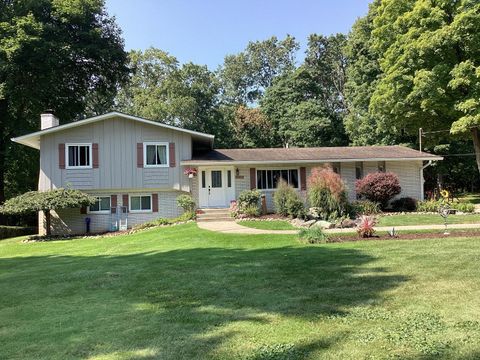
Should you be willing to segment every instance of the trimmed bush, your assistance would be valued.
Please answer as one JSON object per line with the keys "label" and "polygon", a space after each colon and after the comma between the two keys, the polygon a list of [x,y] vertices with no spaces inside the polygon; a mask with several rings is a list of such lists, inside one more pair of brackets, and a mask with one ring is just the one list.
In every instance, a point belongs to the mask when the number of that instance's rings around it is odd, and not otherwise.
{"label": "trimmed bush", "polygon": [[299,217],[303,217],[305,214],[305,209],[304,204],[297,191],[293,187],[288,185],[284,180],[279,182],[273,198],[275,214],[276,213],[283,216]]}
{"label": "trimmed bush", "polygon": [[354,216],[363,215],[376,215],[380,213],[381,213],[381,211],[379,203],[374,202],[367,200],[359,200],[361,201],[356,201],[351,204],[352,208],[352,212],[356,215]]}
{"label": "trimmed bush", "polygon": [[395,196],[401,193],[401,188],[398,177],[396,174],[389,172],[384,173],[382,172],[378,172],[374,173],[370,173],[363,178],[356,181],[356,192],[361,197],[368,200],[379,203],[382,209],[385,209],[388,205],[389,201]]}
{"label": "trimmed bush", "polygon": [[237,203],[238,206],[241,211],[245,208],[249,206],[256,206],[258,209],[259,205],[261,196],[261,192],[259,190],[253,189],[255,190],[245,190],[241,192],[238,198]]}
{"label": "trimmed bush", "polygon": [[397,199],[393,201],[392,201],[391,205],[393,210],[399,212],[411,212],[416,210],[417,206],[417,200],[414,199],[410,197],[402,197],[404,198]]}
{"label": "trimmed bush", "polygon": [[248,205],[244,207],[243,206],[241,213],[247,217],[255,217],[259,216],[260,212],[258,205]]}
{"label": "trimmed bush", "polygon": [[7,226],[0,226],[0,239],[12,238],[15,237],[29,235],[36,234],[37,230],[35,228],[29,227]]}
{"label": "trimmed bush", "polygon": [[196,204],[194,200],[191,195],[185,194],[181,194],[183,195],[179,195],[176,199],[178,207],[179,205],[185,212],[189,212],[195,211],[196,208]]}
{"label": "trimmed bush", "polygon": [[159,226],[174,225],[180,223],[186,222],[191,220],[195,220],[196,216],[195,211],[187,211],[178,217],[174,218],[160,218],[140,224],[133,226],[134,230],[141,230]]}
{"label": "trimmed bush", "polygon": [[307,228],[302,228],[299,232],[298,236],[300,241],[305,243],[312,244],[318,244],[327,243],[329,239],[327,235],[320,226],[313,226],[313,227]]}
{"label": "trimmed bush", "polygon": [[473,213],[475,210],[475,205],[471,203],[463,202],[452,203],[452,208],[453,208],[461,212],[468,213]]}
{"label": "trimmed bush", "polygon": [[337,219],[348,215],[349,209],[345,187],[345,186],[340,176],[333,171],[331,167],[327,166],[325,167],[312,169],[312,173],[308,179],[308,198],[310,206],[313,207],[320,218],[329,221],[334,221]]}

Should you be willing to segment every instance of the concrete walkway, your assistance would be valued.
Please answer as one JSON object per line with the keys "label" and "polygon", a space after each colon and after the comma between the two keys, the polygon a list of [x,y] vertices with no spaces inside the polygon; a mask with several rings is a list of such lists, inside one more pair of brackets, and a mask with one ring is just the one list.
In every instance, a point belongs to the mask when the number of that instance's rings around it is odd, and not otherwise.
{"label": "concrete walkway", "polygon": [[[224,233],[249,234],[296,234],[299,230],[268,230],[256,229],[243,226],[233,221],[211,221],[207,222],[197,222],[198,227],[202,229]],[[410,225],[408,226],[395,226],[395,231],[428,230],[443,230],[445,225]],[[480,230],[480,224],[449,224],[447,229],[476,229]],[[355,228],[346,228],[344,229],[328,229],[324,231],[327,233],[348,233],[355,232]],[[392,226],[387,227],[376,227],[376,231],[391,231]]]}

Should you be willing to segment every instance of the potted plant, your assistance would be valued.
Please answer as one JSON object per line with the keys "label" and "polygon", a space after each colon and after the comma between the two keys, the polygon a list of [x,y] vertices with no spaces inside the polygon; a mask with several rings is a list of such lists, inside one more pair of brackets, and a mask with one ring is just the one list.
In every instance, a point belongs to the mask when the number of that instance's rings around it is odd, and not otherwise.
{"label": "potted plant", "polygon": [[197,169],[195,168],[186,168],[184,171],[184,175],[186,175],[190,178],[192,178],[196,176],[197,174]]}

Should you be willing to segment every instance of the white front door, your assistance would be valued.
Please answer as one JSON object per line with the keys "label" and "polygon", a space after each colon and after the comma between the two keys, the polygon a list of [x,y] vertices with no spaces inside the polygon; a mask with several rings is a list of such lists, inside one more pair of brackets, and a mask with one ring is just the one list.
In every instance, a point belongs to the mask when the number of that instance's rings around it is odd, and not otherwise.
{"label": "white front door", "polygon": [[207,169],[200,169],[199,180],[199,206],[202,207],[225,208],[229,206],[231,194],[233,187],[233,169],[219,168],[209,168]]}

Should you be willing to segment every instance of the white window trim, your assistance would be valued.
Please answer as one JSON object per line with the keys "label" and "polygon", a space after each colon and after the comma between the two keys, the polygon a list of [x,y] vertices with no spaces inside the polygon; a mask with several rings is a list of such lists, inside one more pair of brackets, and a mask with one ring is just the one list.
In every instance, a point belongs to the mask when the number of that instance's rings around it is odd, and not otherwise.
{"label": "white window trim", "polygon": [[[170,166],[169,159],[170,161],[169,154],[169,143],[167,142],[144,142],[143,145],[143,160],[144,168],[161,168],[168,167]],[[147,164],[147,153],[146,149],[148,145],[165,146],[166,148],[166,164],[155,165]]]}
{"label": "white window trim", "polygon": [[[65,146],[65,168],[68,169],[91,169],[93,164],[92,163],[93,159],[92,152],[92,143],[66,143]],[[70,146],[88,146],[89,148],[89,165],[87,166],[70,166],[69,163],[69,152],[68,150]]]}
{"label": "white window trim", "polygon": [[[271,170],[297,170],[298,180],[298,187],[293,187],[295,190],[300,191],[301,187],[300,171],[300,167],[276,167],[274,168],[256,168],[255,175],[255,182],[256,186],[258,184],[257,179],[258,181],[258,171]],[[261,189],[257,188],[257,190],[264,192],[273,192],[277,190],[277,188],[267,189]]]}
{"label": "white window trim", "polygon": [[90,210],[90,206],[87,207],[87,213],[90,214],[110,214],[111,210],[111,196],[104,196],[101,195],[97,196],[93,196],[98,199],[99,198],[109,198],[109,208],[108,210],[104,210],[94,211]]}
{"label": "white window trim", "polygon": [[[152,213],[153,211],[153,202],[152,195],[150,194],[129,194],[129,212],[134,213]],[[132,210],[132,203],[131,198],[134,197],[148,197],[146,196],[150,197],[150,209],[148,210]]]}

